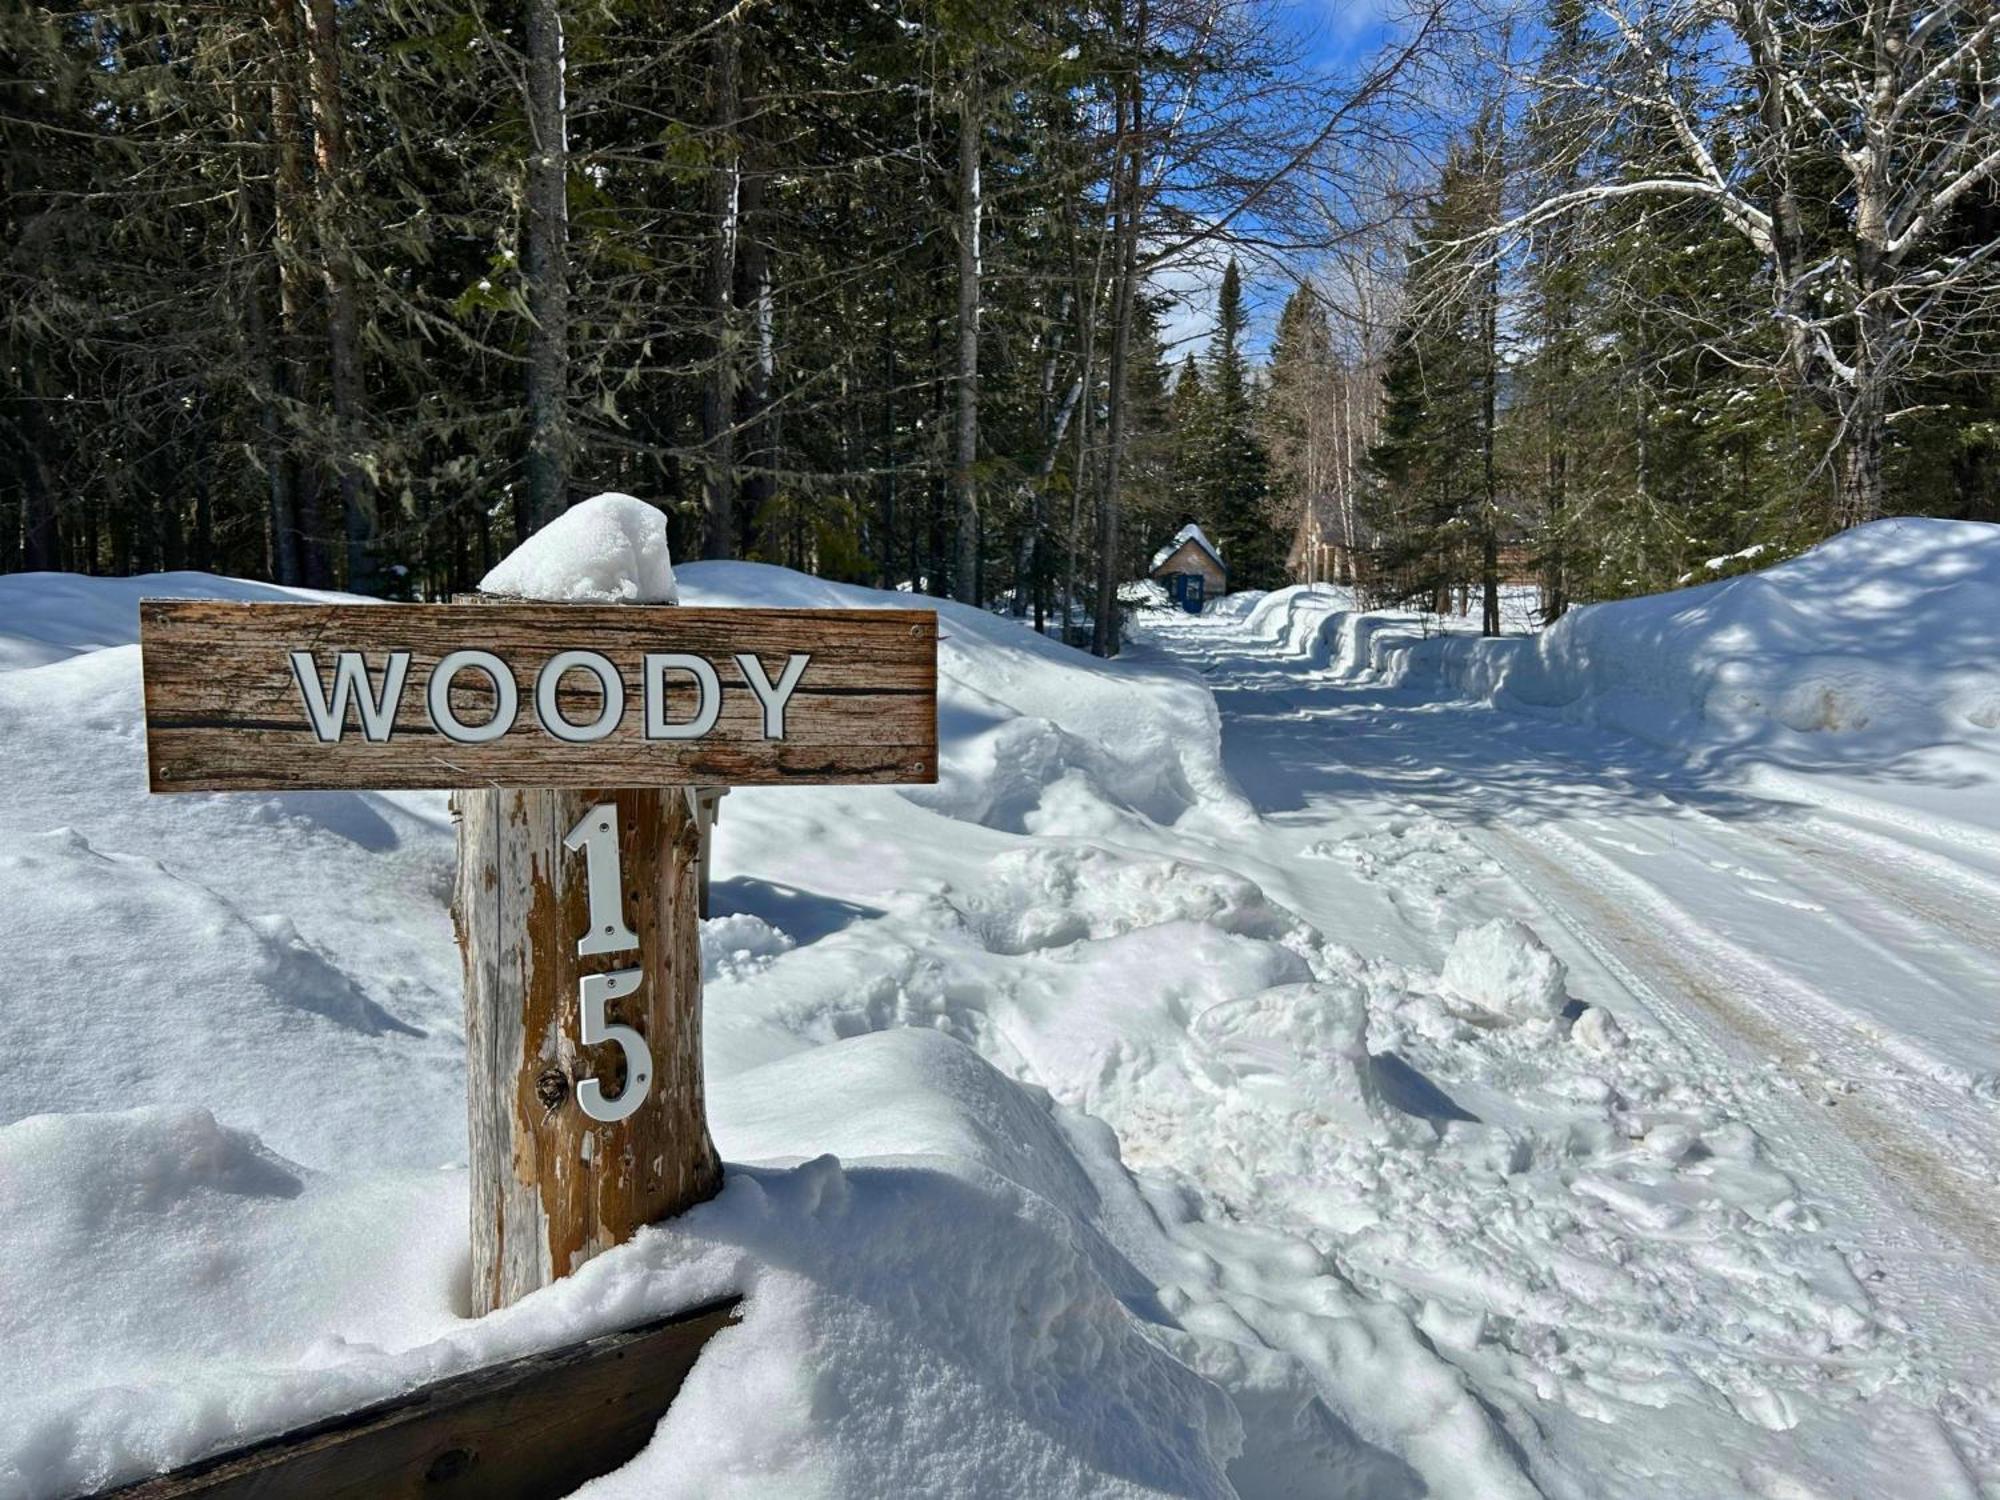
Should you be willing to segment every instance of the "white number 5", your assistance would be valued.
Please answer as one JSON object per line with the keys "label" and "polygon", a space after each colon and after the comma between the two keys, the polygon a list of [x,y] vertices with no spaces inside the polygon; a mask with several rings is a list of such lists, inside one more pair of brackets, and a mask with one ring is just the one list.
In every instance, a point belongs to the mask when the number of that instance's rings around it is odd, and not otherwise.
{"label": "white number 5", "polygon": [[576,1085],[579,1106],[589,1118],[606,1123],[620,1121],[636,1111],[649,1092],[652,1061],[645,1039],[635,1028],[606,1021],[606,1004],[612,997],[637,992],[643,974],[638,968],[582,977],[580,983],[581,1005],[581,1041],[586,1047],[614,1043],[622,1049],[626,1066],[626,1083],[616,1100],[606,1101],[600,1078],[586,1078]]}
{"label": "white number 5", "polygon": [[[636,993],[643,978],[643,969],[631,968],[583,977],[580,981],[581,1043],[587,1047],[615,1043],[621,1048],[626,1066],[626,1084],[615,1100],[606,1101],[601,1080],[593,1076],[577,1083],[577,1101],[586,1117],[611,1124],[628,1117],[638,1109],[650,1092],[652,1061],[644,1036],[633,1027],[608,1022],[605,1005],[614,997]],[[567,849],[582,849],[586,859],[586,888],[590,928],[577,943],[580,956],[636,949],[639,943],[622,918],[622,873],[619,863],[616,804],[604,803],[591,808],[563,840]]]}

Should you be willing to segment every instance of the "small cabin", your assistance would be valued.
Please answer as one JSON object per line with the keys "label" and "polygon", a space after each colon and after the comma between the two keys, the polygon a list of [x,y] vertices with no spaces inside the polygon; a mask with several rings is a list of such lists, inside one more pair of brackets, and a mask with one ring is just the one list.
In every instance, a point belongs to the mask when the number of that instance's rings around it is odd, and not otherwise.
{"label": "small cabin", "polygon": [[1170,599],[1189,613],[1200,613],[1207,599],[1227,592],[1228,569],[1219,552],[1197,524],[1191,523],[1182,528],[1169,543],[1155,554],[1148,576],[1166,587]]}

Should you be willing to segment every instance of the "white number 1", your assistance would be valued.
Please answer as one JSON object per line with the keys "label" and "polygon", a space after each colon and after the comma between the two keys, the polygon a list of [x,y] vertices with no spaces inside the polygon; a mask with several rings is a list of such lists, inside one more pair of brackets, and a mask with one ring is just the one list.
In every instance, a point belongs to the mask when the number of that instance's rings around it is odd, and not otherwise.
{"label": "white number 1", "polygon": [[[626,1085],[615,1099],[606,1101],[601,1080],[592,1076],[577,1084],[577,1103],[588,1118],[610,1124],[634,1114],[650,1092],[652,1061],[644,1036],[633,1027],[608,1022],[605,1006],[611,998],[636,993],[643,978],[643,969],[630,968],[582,977],[580,981],[581,1022],[579,1039],[585,1047],[617,1043],[626,1063]],[[623,921],[623,889],[618,847],[617,810],[613,803],[595,805],[563,840],[568,850],[582,849],[586,860],[586,891],[590,928],[577,943],[581,956],[625,951],[639,947],[638,938]]]}
{"label": "white number 1", "polygon": [[605,802],[594,807],[565,835],[564,846],[572,851],[581,848],[585,854],[589,929],[578,941],[578,954],[584,956],[621,952],[639,947],[639,940],[623,921],[623,888],[618,846],[617,805]]}

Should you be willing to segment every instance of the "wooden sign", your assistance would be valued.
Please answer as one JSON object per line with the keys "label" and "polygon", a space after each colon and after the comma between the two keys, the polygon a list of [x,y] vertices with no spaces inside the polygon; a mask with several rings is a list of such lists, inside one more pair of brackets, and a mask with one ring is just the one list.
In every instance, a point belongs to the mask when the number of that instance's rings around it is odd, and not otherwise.
{"label": "wooden sign", "polygon": [[459,836],[454,911],[465,971],[472,1232],[471,1303],[478,1314],[511,1304],[652,1224],[715,1194],[723,1176],[706,1124],[701,1041],[701,963],[697,917],[700,826],[686,791],[672,788],[595,793],[539,789],[458,792],[453,801]]}
{"label": "wooden sign", "polygon": [[[153,792],[452,787],[459,859],[452,910],[465,967],[472,1309],[477,1315],[516,1302],[637,1232],[715,1195],[723,1178],[704,1112],[698,910],[704,840],[717,793],[731,784],[925,783],[937,780],[936,615],[930,611],[783,610],[574,605],[479,599],[452,605],[309,605],[150,600],[140,605],[149,777]],[[380,1494],[557,1495],[596,1469],[540,1466],[489,1434],[483,1476],[450,1491],[426,1488],[461,1472],[433,1454],[435,1434],[396,1408],[366,1422],[367,1441],[327,1446],[320,1428],[201,1472],[209,1488],[140,1489],[139,1494],[295,1494]],[[534,1422],[585,1421],[598,1389],[584,1379],[550,1396]],[[527,1410],[494,1406],[498,1429]]]}
{"label": "wooden sign", "polygon": [[699,784],[926,783],[936,781],[936,615],[930,611],[710,609],[499,602],[477,605],[321,605],[149,600],[140,605],[148,759],[153,792],[474,787],[611,788]]}

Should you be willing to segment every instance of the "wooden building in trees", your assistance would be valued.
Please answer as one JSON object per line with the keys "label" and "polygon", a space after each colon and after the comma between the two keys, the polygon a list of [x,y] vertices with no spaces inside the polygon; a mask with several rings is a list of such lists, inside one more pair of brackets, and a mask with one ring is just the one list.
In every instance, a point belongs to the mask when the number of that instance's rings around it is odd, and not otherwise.
{"label": "wooden building in trees", "polygon": [[1148,577],[1166,585],[1170,598],[1191,613],[1200,613],[1206,598],[1227,592],[1228,569],[1219,551],[1196,523],[1189,523],[1180,530],[1170,542],[1155,554]]}

